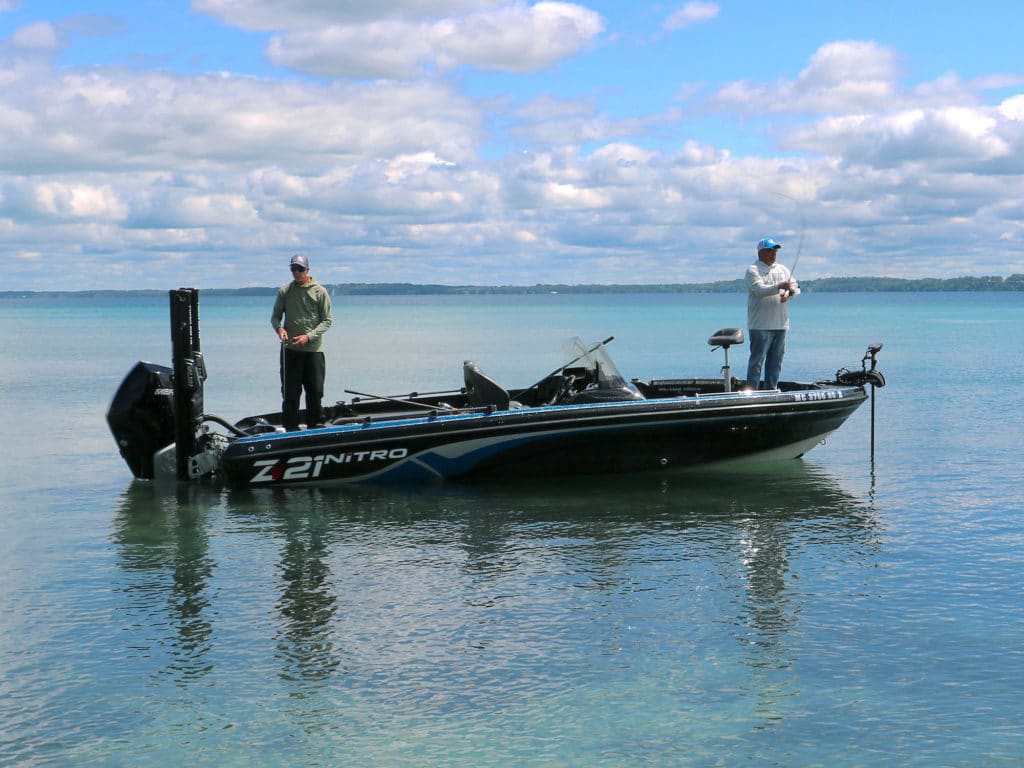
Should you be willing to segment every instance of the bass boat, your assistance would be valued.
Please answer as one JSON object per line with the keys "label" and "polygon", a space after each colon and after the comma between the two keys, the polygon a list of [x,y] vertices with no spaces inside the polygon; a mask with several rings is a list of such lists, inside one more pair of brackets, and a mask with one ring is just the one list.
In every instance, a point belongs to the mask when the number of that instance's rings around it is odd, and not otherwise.
{"label": "bass boat", "polygon": [[721,329],[707,341],[725,352],[722,378],[623,379],[605,348],[613,337],[586,347],[576,339],[567,361],[529,387],[505,390],[470,360],[462,363],[462,385],[449,391],[384,396],[346,390],[353,398],[324,408],[325,423],[286,433],[279,412],[250,416],[234,423],[204,412],[203,387],[207,375],[199,343],[198,289],[171,290],[172,367],[140,362],[127,375],[113,399],[106,418],[123,457],[136,478],[187,481],[219,476],[233,486],[272,487],[367,482],[413,482],[456,479],[662,470],[725,462],[799,458],[842,425],[885,380],[875,361],[882,344],[870,344],[858,370],[841,369],[830,379],[811,383],[781,382],[775,390],[753,391],[730,375],[729,347],[743,343],[742,329]]}

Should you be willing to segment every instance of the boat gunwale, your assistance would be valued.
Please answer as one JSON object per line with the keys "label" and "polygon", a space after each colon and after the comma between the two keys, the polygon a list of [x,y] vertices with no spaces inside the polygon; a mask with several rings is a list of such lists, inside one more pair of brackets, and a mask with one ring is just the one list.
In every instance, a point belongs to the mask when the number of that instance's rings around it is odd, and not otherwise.
{"label": "boat gunwale", "polygon": [[[231,446],[254,446],[272,441],[303,442],[319,442],[328,436],[376,433],[371,439],[388,439],[378,433],[400,429],[476,422],[483,428],[524,426],[532,420],[534,427],[580,417],[580,411],[590,411],[594,414],[586,420],[603,420],[620,416],[662,416],[666,413],[704,411],[711,414],[726,408],[747,411],[753,408],[769,406],[792,406],[819,408],[826,404],[837,405],[854,401],[859,405],[868,397],[862,386],[844,385],[768,391],[719,393],[648,399],[641,401],[620,401],[599,403],[555,405],[491,411],[477,409],[471,413],[441,413],[436,415],[411,417],[368,417],[368,420],[290,432],[277,432],[239,437],[231,441]],[[837,391],[839,396],[802,399],[799,394]],[[544,418],[558,415],[563,418]]]}

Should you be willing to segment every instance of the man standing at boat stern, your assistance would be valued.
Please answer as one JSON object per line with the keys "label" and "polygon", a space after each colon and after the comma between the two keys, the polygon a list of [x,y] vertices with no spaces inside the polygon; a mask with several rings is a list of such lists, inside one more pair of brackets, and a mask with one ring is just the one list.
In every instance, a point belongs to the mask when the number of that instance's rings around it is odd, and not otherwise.
{"label": "man standing at boat stern", "polygon": [[281,368],[283,426],[288,431],[299,430],[299,409],[301,393],[305,390],[307,427],[322,425],[322,401],[325,377],[325,358],[322,349],[322,336],[332,324],[332,310],[329,292],[310,275],[308,258],[297,253],[289,262],[293,280],[280,288],[274,306],[271,322],[281,341]]}
{"label": "man standing at boat stern", "polygon": [[747,269],[745,279],[748,295],[748,326],[750,350],[746,382],[751,389],[757,390],[763,378],[763,388],[769,390],[777,388],[785,352],[786,335],[789,328],[788,301],[800,293],[799,287],[786,267],[776,262],[777,252],[782,246],[770,238],[764,238],[757,243],[758,260]]}

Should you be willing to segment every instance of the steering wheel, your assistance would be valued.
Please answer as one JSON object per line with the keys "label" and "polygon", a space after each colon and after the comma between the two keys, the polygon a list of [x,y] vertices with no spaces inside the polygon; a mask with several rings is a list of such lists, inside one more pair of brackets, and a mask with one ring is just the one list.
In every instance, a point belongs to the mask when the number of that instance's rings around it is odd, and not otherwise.
{"label": "steering wheel", "polygon": [[555,405],[566,399],[571,394],[573,385],[576,381],[575,375],[567,375],[562,377],[554,395],[548,403],[550,405]]}

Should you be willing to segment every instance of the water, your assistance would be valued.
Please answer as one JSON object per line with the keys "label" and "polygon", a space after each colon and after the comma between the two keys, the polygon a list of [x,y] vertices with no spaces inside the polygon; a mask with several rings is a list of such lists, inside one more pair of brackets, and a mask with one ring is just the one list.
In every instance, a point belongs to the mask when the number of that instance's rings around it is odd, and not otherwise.
{"label": "water", "polygon": [[[239,492],[201,486],[163,492],[131,479],[102,420],[112,392],[135,360],[169,361],[166,299],[0,301],[0,415],[10,431],[0,483],[0,760],[2,766],[639,766],[1017,766],[1024,763],[1024,619],[1020,460],[1024,299],[1022,294],[805,294],[794,307],[785,374],[810,380],[859,363],[868,342],[885,342],[878,361],[890,384],[877,392],[876,461],[869,461],[869,406],[803,460],[748,471],[672,473],[482,485]],[[616,338],[609,349],[626,376],[717,375],[723,358],[705,345],[713,330],[743,324],[742,296],[554,296],[339,298],[328,337],[328,398],[344,398],[343,388],[389,394],[459,385],[464,358],[509,387],[528,385],[558,365],[563,337]],[[209,366],[206,409],[232,419],[277,407],[276,346],[269,322],[270,299],[201,297],[203,348]],[[731,354],[734,370],[745,367],[745,346]]]}

